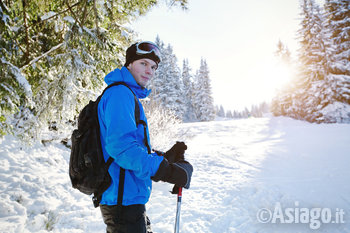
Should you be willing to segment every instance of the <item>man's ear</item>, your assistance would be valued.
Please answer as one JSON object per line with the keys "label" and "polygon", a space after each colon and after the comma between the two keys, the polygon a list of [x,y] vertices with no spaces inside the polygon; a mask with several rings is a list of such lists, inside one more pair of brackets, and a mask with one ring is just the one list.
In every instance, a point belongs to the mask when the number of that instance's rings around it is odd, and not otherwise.
{"label": "man's ear", "polygon": [[130,70],[131,66],[134,62],[134,61],[131,62],[125,67]]}

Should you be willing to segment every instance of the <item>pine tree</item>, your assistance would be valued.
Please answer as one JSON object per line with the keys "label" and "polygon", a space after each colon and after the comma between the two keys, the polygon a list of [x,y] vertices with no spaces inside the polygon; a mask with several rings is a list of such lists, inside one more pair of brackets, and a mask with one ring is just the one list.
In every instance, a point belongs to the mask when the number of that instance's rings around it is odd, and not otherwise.
{"label": "pine tree", "polygon": [[321,120],[322,116],[319,110],[323,108],[329,104],[332,98],[332,92],[329,88],[328,78],[329,74],[329,67],[331,56],[331,44],[328,35],[328,33],[323,16],[320,11],[319,7],[315,4],[313,0],[305,1],[304,6],[306,12],[306,18],[308,19],[305,30],[301,30],[302,35],[300,61],[302,63],[300,77],[301,77],[300,84],[303,91],[301,95],[301,104],[299,107],[299,111],[301,114],[301,118],[312,122]]}
{"label": "pine tree", "polygon": [[[63,5],[61,1],[27,0],[0,1],[0,25],[0,96],[3,101],[0,102],[0,115],[1,133],[13,129],[18,136],[27,136],[32,137],[43,128],[51,124],[55,123],[58,128],[63,128],[68,123],[74,120],[77,114],[90,98],[94,98],[100,91],[103,83],[102,79],[106,73],[119,66],[123,63],[123,55],[127,46],[133,41],[133,32],[125,25],[139,16],[149,11],[158,1],[150,0],[122,1],[115,2],[111,0],[99,1],[81,1],[66,0]],[[187,0],[174,0],[174,4],[180,3],[182,8],[186,8]]]}
{"label": "pine tree", "polygon": [[349,76],[350,74],[350,65],[349,67],[350,58],[349,54],[350,50],[350,37],[349,39],[350,31],[350,23],[349,19],[350,15],[350,5],[349,1],[345,0],[326,0],[325,6],[327,21],[327,25],[331,31],[331,39],[335,46],[334,57],[336,61],[333,65],[332,68],[335,74],[339,74]]}
{"label": "pine tree", "polygon": [[182,120],[184,117],[186,106],[185,102],[184,85],[182,81],[181,72],[180,68],[177,65],[177,59],[170,44],[166,48],[163,42],[157,36],[156,42],[160,49],[162,54],[161,57],[161,63],[160,63],[155,76],[151,82],[150,87],[152,90],[151,101],[155,102],[170,110],[174,111],[178,118]]}
{"label": "pine tree", "polygon": [[187,59],[183,59],[182,79],[184,87],[184,104],[185,102],[184,109],[185,107],[184,121],[186,122],[195,120],[194,108],[193,104],[194,88],[193,78],[191,73],[191,69],[189,65],[189,63]]}
{"label": "pine tree", "polygon": [[164,100],[166,95],[164,90],[162,89],[166,86],[166,81],[163,77],[167,76],[166,70],[168,62],[168,58],[165,54],[165,46],[163,41],[161,41],[159,36],[157,36],[155,42],[160,49],[161,53],[161,61],[156,72],[156,73],[155,77],[151,80],[149,87],[152,91],[150,98],[152,99],[150,100],[159,104]]}
{"label": "pine tree", "polygon": [[227,110],[226,114],[226,118],[233,118],[233,115],[231,110]]}
{"label": "pine tree", "polygon": [[251,116],[251,114],[247,107],[245,107],[244,111],[242,113],[243,118],[247,118]]}
{"label": "pine tree", "polygon": [[350,114],[347,114],[350,108],[350,56],[350,23],[349,19],[350,15],[350,3],[346,0],[326,0],[325,6],[327,22],[327,26],[330,30],[331,40],[334,46],[334,50],[332,60],[330,67],[331,74],[329,78],[332,90],[334,96],[333,103],[322,110],[325,120],[331,122],[350,122]]}
{"label": "pine tree", "polygon": [[201,58],[201,64],[199,69],[196,74],[195,78],[194,91],[194,102],[193,100],[194,108],[197,120],[202,121],[209,121],[214,120],[215,116],[215,111],[213,102],[212,93],[209,74],[209,69],[207,64],[205,60]]}
{"label": "pine tree", "polygon": [[223,106],[221,104],[220,106],[216,106],[218,107],[216,111],[217,116],[221,117],[225,117],[225,111]]}
{"label": "pine tree", "polygon": [[259,108],[258,106],[254,105],[253,104],[250,111],[251,115],[251,116],[256,117],[262,117],[262,113]]}
{"label": "pine tree", "polygon": [[287,46],[284,45],[281,40],[279,40],[277,45],[277,49],[275,53],[277,57],[278,57],[284,62],[287,64],[290,64],[291,62],[291,54]]}

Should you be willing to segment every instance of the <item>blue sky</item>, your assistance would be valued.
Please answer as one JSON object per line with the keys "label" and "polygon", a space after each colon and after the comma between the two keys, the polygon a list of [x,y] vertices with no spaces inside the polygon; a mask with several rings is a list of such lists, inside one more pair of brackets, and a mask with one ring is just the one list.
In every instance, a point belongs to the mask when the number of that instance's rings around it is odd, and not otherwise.
{"label": "blue sky", "polygon": [[154,41],[157,35],[167,44],[171,44],[178,59],[179,65],[182,69],[182,60],[187,57],[194,73],[198,69],[201,57],[205,58],[209,66],[215,104],[221,104],[227,109],[240,110],[253,104],[257,104],[263,101],[269,101],[274,96],[276,91],[290,79],[292,70],[280,63],[274,54],[279,40],[286,44],[295,57],[298,44],[296,36],[300,21],[299,0],[251,0],[247,1],[239,0],[220,0],[216,1],[202,0],[189,0],[189,11],[183,11],[178,8],[169,9],[164,4],[153,8],[151,12],[135,21],[131,26],[139,35],[139,39]]}

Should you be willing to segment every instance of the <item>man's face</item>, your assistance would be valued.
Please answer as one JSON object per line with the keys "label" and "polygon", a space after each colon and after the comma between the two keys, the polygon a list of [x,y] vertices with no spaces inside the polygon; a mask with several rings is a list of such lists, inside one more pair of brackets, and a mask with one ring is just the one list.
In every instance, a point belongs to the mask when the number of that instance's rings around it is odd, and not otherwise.
{"label": "man's face", "polygon": [[129,64],[127,68],[133,76],[136,81],[140,86],[145,87],[154,75],[157,68],[157,64],[152,60],[147,58],[143,58],[143,59],[136,60]]}

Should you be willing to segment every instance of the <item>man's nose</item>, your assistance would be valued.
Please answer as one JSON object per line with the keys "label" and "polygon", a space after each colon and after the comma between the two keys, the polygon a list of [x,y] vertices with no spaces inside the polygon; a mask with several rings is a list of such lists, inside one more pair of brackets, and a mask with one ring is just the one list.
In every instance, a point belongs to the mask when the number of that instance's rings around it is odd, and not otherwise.
{"label": "man's nose", "polygon": [[153,72],[152,68],[150,67],[146,67],[146,73],[148,74],[152,74]]}

